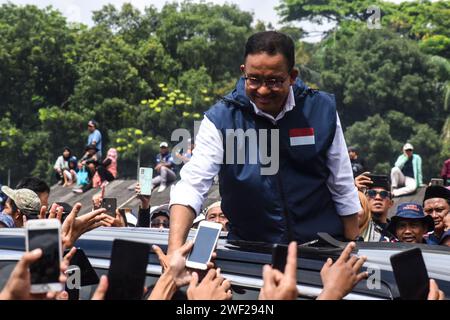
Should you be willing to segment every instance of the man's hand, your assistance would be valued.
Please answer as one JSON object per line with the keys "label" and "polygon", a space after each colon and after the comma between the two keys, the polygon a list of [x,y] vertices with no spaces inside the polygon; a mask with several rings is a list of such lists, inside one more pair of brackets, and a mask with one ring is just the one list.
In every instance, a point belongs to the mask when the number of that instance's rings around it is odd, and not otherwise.
{"label": "man's hand", "polygon": [[431,279],[430,280],[430,287],[428,296],[427,300],[445,300],[445,296],[444,292],[440,290],[435,280]]}
{"label": "man's hand", "polygon": [[355,178],[355,184],[358,189],[358,190],[362,191],[367,188],[371,186],[373,183],[373,182],[368,175],[371,172],[365,172]]}
{"label": "man's hand", "polygon": [[232,298],[231,285],[230,281],[226,280],[222,277],[220,273],[220,269],[210,269],[203,280],[199,284],[199,277],[197,273],[193,272],[189,287],[188,286],[187,292],[188,300],[229,300]]}
{"label": "man's hand", "polygon": [[46,206],[42,206],[38,216],[38,219],[57,219],[61,222],[62,221],[62,217],[64,210],[64,208],[63,207],[58,205],[55,203],[53,203],[50,209],[48,216],[47,215],[47,208]]}
{"label": "man's hand", "polygon": [[323,289],[317,300],[339,300],[341,299],[351,292],[358,282],[368,277],[368,273],[364,272],[358,273],[361,267],[367,259],[366,257],[351,256],[351,252],[356,246],[355,242],[350,242],[346,247],[338,259],[334,264],[331,258],[329,258],[323,267],[320,273],[323,285]]}
{"label": "man's hand", "polygon": [[274,269],[270,265],[265,265],[263,269],[263,286],[260,291],[259,300],[294,300],[298,297],[297,282],[297,242],[291,242],[289,246],[286,265],[284,274],[278,270]]}
{"label": "man's hand", "polygon": [[77,239],[84,233],[88,231],[92,230],[101,226],[105,226],[107,224],[102,221],[102,214],[106,212],[104,208],[96,210],[84,215],[77,217],[78,214],[81,209],[82,205],[78,202],[73,208],[71,212],[67,217],[64,222],[61,229],[63,246],[65,248],[71,248],[74,244]]}
{"label": "man's hand", "polygon": [[119,209],[117,209],[115,214],[115,218],[107,214],[101,214],[101,219],[104,223],[103,226],[108,227],[126,227],[125,221],[122,215],[120,214]]}
{"label": "man's hand", "polygon": [[[63,299],[64,295],[60,292],[50,292],[38,294],[31,294],[31,275],[29,270],[30,266],[41,258],[43,253],[41,249],[37,249],[30,252],[25,252],[24,254],[17,264],[12,272],[8,281],[0,294],[0,300],[33,300],[56,299]],[[70,260],[74,255],[77,249],[73,248],[66,256],[61,263],[60,268],[61,274],[60,272],[59,282],[63,284],[66,282],[67,278],[64,274],[70,264]]]}
{"label": "man's hand", "polygon": [[186,259],[189,253],[192,248],[193,244],[192,242],[187,242],[181,247],[174,251],[170,257],[165,255],[160,247],[153,245],[152,248],[158,257],[160,263],[163,268],[163,272],[168,272],[172,276],[173,280],[178,288],[188,285],[191,279],[191,272],[186,269]]}
{"label": "man's hand", "polygon": [[99,283],[95,292],[91,299],[92,300],[104,300],[108,287],[108,279],[106,275],[102,275],[100,279]]}
{"label": "man's hand", "polygon": [[139,183],[137,183],[135,189],[136,195],[137,193],[137,197],[141,202],[141,207],[142,209],[146,209],[150,208],[150,204],[151,196],[143,195],[139,194],[141,193],[141,188]]}

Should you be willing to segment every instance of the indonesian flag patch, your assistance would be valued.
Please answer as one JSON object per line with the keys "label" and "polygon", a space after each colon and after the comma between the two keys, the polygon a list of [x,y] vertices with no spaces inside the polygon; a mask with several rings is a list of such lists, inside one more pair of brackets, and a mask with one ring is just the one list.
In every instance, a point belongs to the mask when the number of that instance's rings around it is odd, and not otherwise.
{"label": "indonesian flag patch", "polygon": [[300,128],[296,129],[290,129],[289,132],[290,142],[290,146],[291,146],[314,145],[315,143],[314,128]]}

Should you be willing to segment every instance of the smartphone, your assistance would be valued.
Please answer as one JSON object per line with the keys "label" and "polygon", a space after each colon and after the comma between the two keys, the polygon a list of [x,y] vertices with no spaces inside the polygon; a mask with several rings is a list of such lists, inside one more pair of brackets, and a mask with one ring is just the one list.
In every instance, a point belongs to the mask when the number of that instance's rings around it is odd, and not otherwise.
{"label": "smartphone", "polygon": [[276,244],[274,244],[272,250],[272,267],[282,272],[284,272],[287,259],[288,249],[288,245]]}
{"label": "smartphone", "polygon": [[194,240],[194,244],[192,249],[188,257],[186,262],[186,266],[191,268],[203,270],[207,270],[207,264],[210,260],[216,246],[222,228],[222,224],[205,221],[201,221],[197,230]]}
{"label": "smartphone", "polygon": [[60,266],[62,259],[61,236],[61,225],[59,220],[55,219],[39,219],[35,220],[29,220],[26,225],[26,251],[32,251],[39,248],[43,253],[41,258],[30,266],[31,282],[31,293],[43,293],[51,291],[61,291],[63,288],[63,284],[59,282],[60,272]]}
{"label": "smartphone", "polygon": [[418,247],[410,250],[405,251],[392,255],[390,259],[400,296],[404,300],[427,300],[429,292],[429,279],[427,271],[421,251]]}
{"label": "smartphone", "polygon": [[117,199],[115,198],[104,198],[102,202],[102,208],[104,208],[107,210],[106,213],[107,214],[113,217],[117,216],[116,215],[117,203]]}
{"label": "smartphone", "polygon": [[[74,255],[70,262],[70,265],[67,271],[67,274],[73,274],[78,267],[80,274],[80,286],[82,287],[87,286],[94,285],[99,283],[99,278],[95,270],[91,264],[88,258],[84,252],[81,248],[77,248],[77,250]],[[70,251],[69,249],[64,251],[64,256]]]}
{"label": "smartphone", "polygon": [[371,174],[366,175],[372,180],[374,184],[379,185],[389,185],[389,177],[386,175],[381,175]]}
{"label": "smartphone", "polygon": [[141,167],[139,170],[139,184],[141,189],[140,194],[142,195],[151,196],[152,186],[153,170],[154,169],[150,168]]}
{"label": "smartphone", "polygon": [[431,186],[444,186],[444,180],[442,179],[436,178],[432,178],[431,181]]}
{"label": "smartphone", "polygon": [[115,239],[113,243],[111,258],[111,262],[108,274],[108,288],[105,299],[108,300],[141,300],[143,296],[143,292],[150,249],[150,245],[146,243],[135,242],[118,239]]}

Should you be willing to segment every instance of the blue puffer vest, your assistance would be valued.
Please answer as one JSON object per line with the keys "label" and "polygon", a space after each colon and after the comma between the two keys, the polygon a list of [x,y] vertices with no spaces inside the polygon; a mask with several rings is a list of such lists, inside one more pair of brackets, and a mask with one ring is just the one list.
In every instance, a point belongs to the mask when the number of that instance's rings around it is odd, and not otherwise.
{"label": "blue puffer vest", "polygon": [[[220,190],[223,211],[230,221],[229,239],[236,240],[258,241],[269,243],[286,243],[292,240],[302,243],[317,239],[317,232],[326,232],[335,237],[343,237],[343,227],[326,183],[329,173],[326,163],[328,150],[332,143],[335,135],[337,118],[334,96],[310,89],[298,78],[293,88],[296,106],[274,125],[271,121],[256,114],[245,92],[245,80],[241,77],[234,91],[206,112],[206,116],[223,135],[224,161],[219,174]],[[257,129],[268,129],[270,143],[270,130],[279,129],[279,169],[276,175],[261,175],[261,163],[250,164],[248,142],[246,138],[245,164],[229,164],[225,162],[227,150],[226,137],[227,129]],[[293,143],[291,139],[296,132],[305,132],[311,137],[312,128],[314,133],[313,142]],[[237,142],[234,146],[235,158],[237,153]]]}

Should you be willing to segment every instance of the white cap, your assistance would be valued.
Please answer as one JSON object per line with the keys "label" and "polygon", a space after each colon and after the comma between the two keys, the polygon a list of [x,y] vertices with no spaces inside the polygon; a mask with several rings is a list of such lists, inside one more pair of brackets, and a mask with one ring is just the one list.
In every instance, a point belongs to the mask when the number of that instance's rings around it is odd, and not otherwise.
{"label": "white cap", "polygon": [[168,148],[168,143],[166,142],[161,142],[160,144],[160,148],[164,148],[162,147]]}
{"label": "white cap", "polygon": [[403,147],[404,152],[405,151],[408,150],[412,150],[414,149],[412,145],[410,143],[406,143]]}

